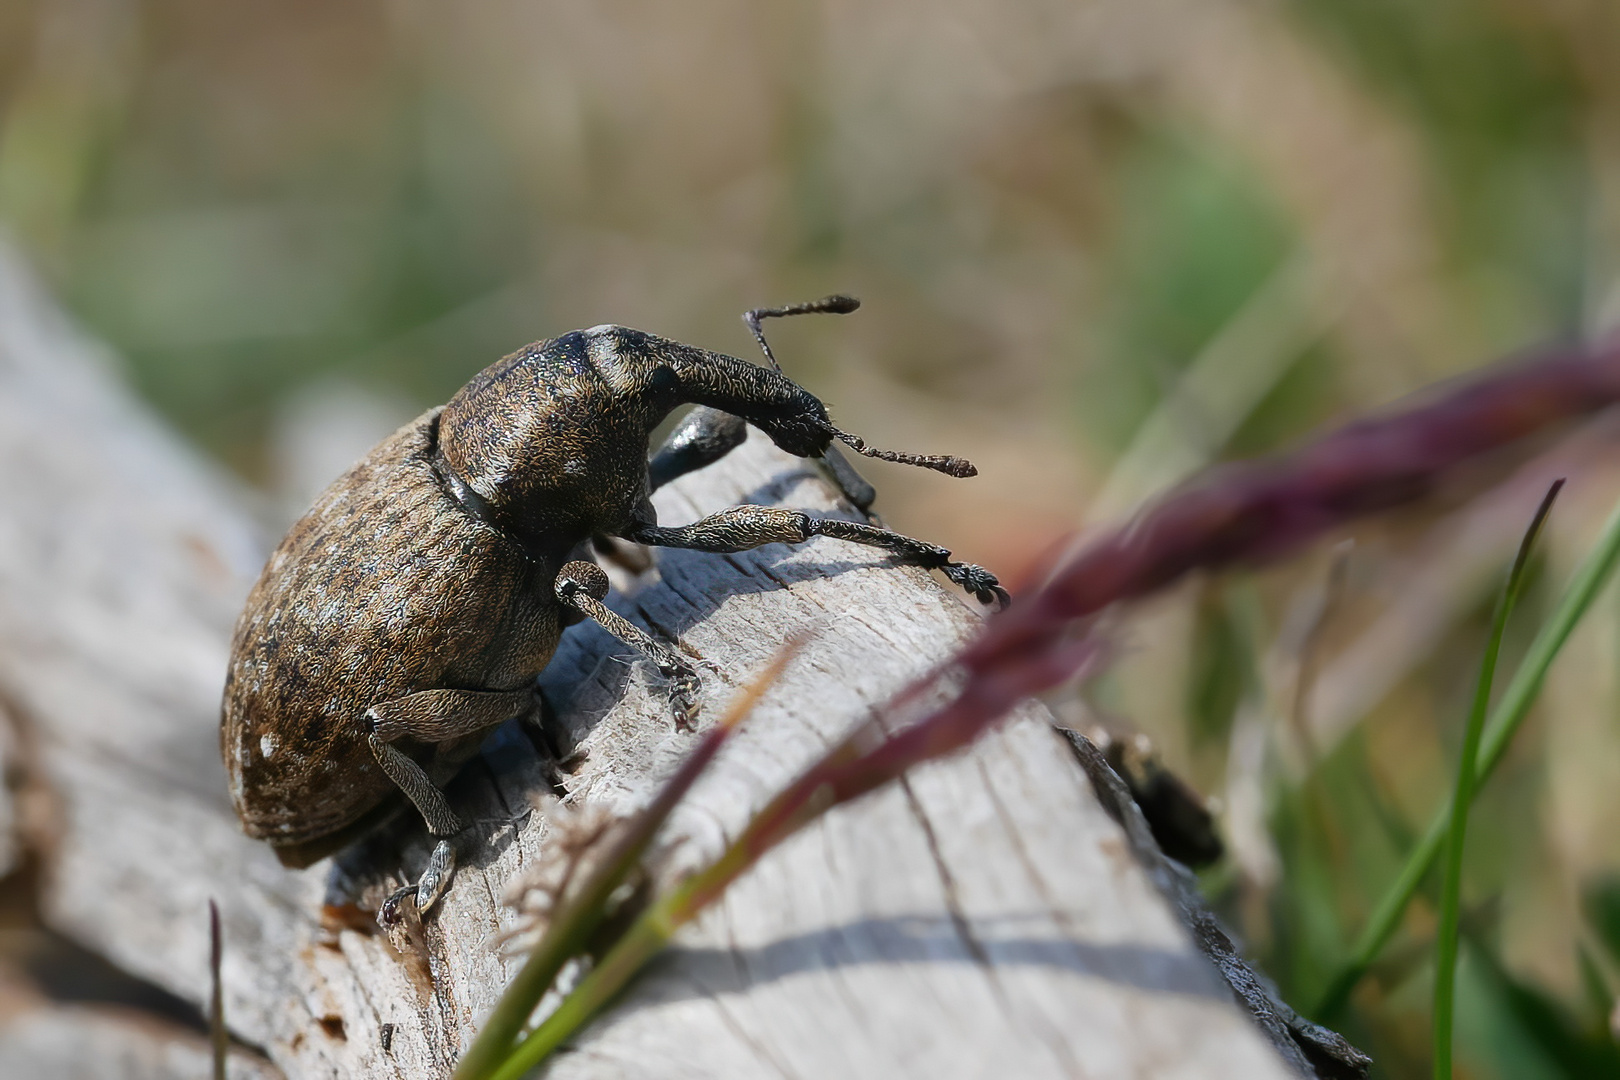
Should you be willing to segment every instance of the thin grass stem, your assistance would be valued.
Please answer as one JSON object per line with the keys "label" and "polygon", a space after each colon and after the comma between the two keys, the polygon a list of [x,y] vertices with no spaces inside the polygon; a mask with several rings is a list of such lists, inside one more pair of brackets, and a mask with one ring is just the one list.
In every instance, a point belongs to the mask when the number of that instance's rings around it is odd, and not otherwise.
{"label": "thin grass stem", "polygon": [[217,903],[210,897],[209,905],[210,952],[209,957],[210,983],[210,1001],[208,1015],[213,1080],[226,1080],[229,1048],[229,1035],[225,1020],[222,978],[222,953],[223,947],[221,921]]}
{"label": "thin grass stem", "polygon": [[722,858],[659,899],[642,914],[602,960],[543,1022],[514,1049],[489,1080],[519,1080],[614,1000],[638,971],[667,944],[676,930],[703,910],[705,896],[712,898],[751,863],[744,849],[733,843]]}
{"label": "thin grass stem", "polygon": [[[1023,697],[1023,688],[1044,689],[1084,668],[1099,653],[1096,641],[1083,635],[1076,640],[1054,642],[1013,671],[1007,685],[976,688],[971,679],[956,700],[894,734],[886,734],[877,716],[858,726],[762,808],[716,860],[655,900],[600,962],[491,1075],[489,1080],[515,1080],[551,1053],[612,1001],[643,965],[664,946],[675,931],[720,897],[728,886],[772,848],[835,805],[847,802],[899,777],[915,765],[950,754],[968,745]],[[927,680],[903,691],[894,701],[908,701]]]}
{"label": "thin grass stem", "polygon": [[700,742],[644,811],[632,818],[628,827],[573,897],[564,903],[505,992],[454,1073],[454,1080],[482,1080],[505,1072],[505,1061],[528,1019],[567,962],[585,952],[591,937],[608,913],[609,899],[639,863],[655,835],[675,806],[718,752],[724,742],[806,642],[806,636],[791,638],[778,652],[769,667],[740,694],[719,724],[705,732]]}
{"label": "thin grass stem", "polygon": [[1550,487],[1526,531],[1497,604],[1465,730],[1451,807],[1441,894],[1433,1001],[1433,1074],[1436,1080],[1451,1079],[1455,980],[1459,941],[1461,876],[1469,816],[1476,787],[1478,755],[1502,642],[1508,621],[1520,595],[1531,552],[1564,481],[1560,479]]}
{"label": "thin grass stem", "polygon": [[[1571,580],[1551,617],[1544,623],[1506,689],[1489,716],[1476,761],[1477,783],[1483,783],[1494,771],[1526,717],[1557,655],[1620,561],[1620,505],[1616,505],[1596,544]],[[1391,885],[1380,900],[1356,944],[1351,959],[1332,981],[1312,1015],[1327,1023],[1342,1010],[1354,988],[1395,933],[1405,909],[1438,858],[1448,834],[1451,813],[1449,805],[1438,812]]]}

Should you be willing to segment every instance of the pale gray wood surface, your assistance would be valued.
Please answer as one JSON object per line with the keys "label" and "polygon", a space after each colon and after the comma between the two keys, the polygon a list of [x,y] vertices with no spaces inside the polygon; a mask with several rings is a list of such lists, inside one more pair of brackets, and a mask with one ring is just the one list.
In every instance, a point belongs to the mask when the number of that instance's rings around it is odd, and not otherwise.
{"label": "pale gray wood surface", "polygon": [[[237,1036],[263,1049],[288,1077],[442,1076],[514,969],[490,944],[512,917],[495,903],[512,875],[547,852],[547,826],[529,800],[558,782],[570,800],[631,808],[692,742],[674,730],[644,667],[592,628],[571,630],[543,683],[584,758],[559,774],[528,731],[503,727],[450,792],[481,838],[428,932],[436,991],[425,997],[383,939],[352,930],[322,934],[322,899],[374,897],[427,854],[421,826],[407,820],[333,864],[292,873],[235,828],[218,759],[217,714],[228,630],[265,547],[236,491],[198,463],[120,389],[105,357],[58,316],[14,263],[0,261],[0,457],[7,477],[0,512],[0,690],[27,770],[52,792],[44,909],[52,925],[134,973],[198,1003],[207,995],[207,898],[217,898],[225,921],[227,1014]],[[766,858],[551,1069],[549,1077],[1278,1077],[1292,1074],[1199,951],[1041,708],[1032,705],[972,750],[830,814]],[[967,639],[982,617],[938,580],[854,547],[825,540],[733,556],[661,553],[661,577],[617,599],[623,611],[713,664],[701,723],[709,723],[792,631],[817,625],[819,632],[675,817],[675,832],[689,838],[677,860],[705,855],[854,720]],[[744,498],[835,512],[833,494],[812,469],[760,441],[659,496],[662,520],[675,523]]]}
{"label": "pale gray wood surface", "polygon": [[[133,1012],[91,1006],[38,1004],[0,1015],[0,1076],[12,1080],[212,1080],[212,1057],[208,1041],[200,1034],[153,1022]],[[234,1080],[273,1080],[280,1075],[274,1067],[253,1055],[237,1051],[228,1063],[228,1075]]]}

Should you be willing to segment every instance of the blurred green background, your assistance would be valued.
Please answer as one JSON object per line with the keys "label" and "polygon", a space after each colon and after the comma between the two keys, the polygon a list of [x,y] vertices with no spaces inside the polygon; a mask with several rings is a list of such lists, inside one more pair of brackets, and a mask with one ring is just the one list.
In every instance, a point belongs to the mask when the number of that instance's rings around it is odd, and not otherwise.
{"label": "blurred green background", "polygon": [[[741,309],[849,290],[867,305],[854,317],[795,320],[772,333],[787,369],[876,445],[970,456],[983,474],[967,484],[873,465],[888,520],[1011,576],[1076,526],[1117,518],[1206,461],[1278,448],[1323,425],[1533,342],[1596,333],[1620,319],[1620,5],[1611,0],[1074,0],[566,2],[7,0],[0,7],[0,220],[82,322],[127,357],[131,380],[170,421],[288,512],[370,441],[523,342],[610,320],[750,357]],[[1169,762],[1219,799],[1231,854],[1205,881],[1257,958],[1301,1008],[1319,994],[1417,831],[1445,795],[1494,587],[1550,468],[1573,475],[1516,639],[1521,647],[1620,488],[1609,433],[1595,428],[1462,506],[1405,516],[1265,575],[1194,582],[1133,615],[1118,668],[1089,692],[1092,708],[1149,732]],[[1459,1061],[1469,1077],[1617,1076],[1611,1018],[1620,972],[1620,600],[1605,598],[1556,670],[1532,729],[1486,792],[1470,836]],[[1431,909],[1421,902],[1341,1023],[1391,1078],[1426,1075]]]}

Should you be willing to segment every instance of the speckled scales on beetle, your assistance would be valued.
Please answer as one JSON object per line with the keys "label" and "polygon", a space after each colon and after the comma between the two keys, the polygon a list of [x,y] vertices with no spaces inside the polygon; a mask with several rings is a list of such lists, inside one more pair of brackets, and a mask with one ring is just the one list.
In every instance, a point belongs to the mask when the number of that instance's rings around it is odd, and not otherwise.
{"label": "speckled scales on beetle", "polygon": [[[817,530],[926,561],[983,599],[1000,586],[984,569],[949,561],[948,551],[868,525],[822,520],[781,508],[739,507],[691,527],[660,528],[650,501],[649,437],[671,411],[684,403],[705,406],[687,419],[712,435],[689,443],[672,475],[705,465],[739,444],[747,421],[795,456],[822,455],[837,432],[818,398],[776,371],[624,327],[600,326],[524,347],[473,378],[446,404],[403,427],[331,486],[287,536],[265,567],[236,628],[223,708],[222,743],[234,804],[249,834],[270,841],[285,864],[304,865],[347,844],[408,798],[439,839],[415,894],[423,912],[442,896],[457,858],[451,839],[466,828],[438,790],[495,726],[530,707],[532,683],[550,660],[564,625],[589,617],[651,658],[669,681],[672,712],[681,726],[695,717],[699,677],[690,660],[602,606],[608,579],[588,558],[592,538],[605,536],[717,552],[806,540]],[[386,923],[398,916],[397,896],[378,915]]]}
{"label": "speckled scales on beetle", "polygon": [[[647,495],[647,439],[652,428],[682,400],[746,401],[756,421],[826,412],[815,397],[774,372],[623,327],[604,326],[525,346],[472,379],[448,404],[409,423],[331,485],[271,556],[236,626],[222,712],[221,740],[235,806],[249,834],[270,841],[285,861],[299,866],[333,850],[400,799],[367,742],[367,710],[424,689],[511,690],[529,685],[549,660],[568,615],[552,594],[558,568],[594,533],[622,530],[634,520],[655,521]],[[479,735],[430,743],[404,738],[393,743],[437,784],[476,750]],[[827,436],[788,419],[773,436],[803,453],[825,444]]]}
{"label": "speckled scales on beetle", "polygon": [[[511,689],[523,686],[548,661],[558,633],[556,610],[536,602],[538,569],[504,535],[464,513],[447,493],[431,461],[438,409],[406,425],[334,484],[282,541],[252,593],[236,631],[225,699],[223,735],[235,798],[249,833],[288,844],[330,833],[395,793],[365,745],[362,721],[371,705],[431,688]],[[431,766],[435,748],[408,744],[405,752]]]}

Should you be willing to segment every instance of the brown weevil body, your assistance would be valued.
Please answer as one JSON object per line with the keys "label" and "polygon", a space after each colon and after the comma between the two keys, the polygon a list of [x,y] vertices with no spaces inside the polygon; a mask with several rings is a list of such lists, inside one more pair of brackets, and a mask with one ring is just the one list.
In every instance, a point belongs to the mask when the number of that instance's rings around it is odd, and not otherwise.
{"label": "brown weevil body", "polygon": [[[272,843],[286,864],[305,865],[345,844],[393,810],[402,792],[439,840],[418,883],[395,894],[379,914],[386,923],[406,899],[425,912],[448,886],[461,824],[438,790],[494,727],[531,709],[535,683],[567,625],[588,617],[647,655],[667,679],[678,723],[691,721],[698,680],[692,663],[604,606],[607,578],[587,557],[593,536],[617,537],[643,544],[726,553],[824,535],[886,549],[907,561],[934,567],[985,603],[1007,597],[993,576],[980,567],[950,561],[948,551],[877,527],[771,507],[736,505],[685,527],[659,527],[648,496],[657,486],[718,459],[742,442],[749,422],[795,456],[827,455],[837,476],[858,478],[829,448],[836,437],[863,453],[970,476],[965,461],[876,452],[831,425],[821,401],[776,371],[623,327],[600,326],[529,346],[483,370],[450,400],[403,427],[332,484],[273,552],[236,625],[222,708],[222,745],[234,804],[248,834]],[[649,462],[649,434],[683,403],[700,405]],[[835,296],[814,304],[748,313],[757,337],[760,316],[854,309],[854,300]]]}

